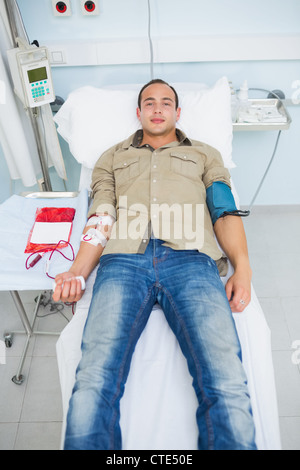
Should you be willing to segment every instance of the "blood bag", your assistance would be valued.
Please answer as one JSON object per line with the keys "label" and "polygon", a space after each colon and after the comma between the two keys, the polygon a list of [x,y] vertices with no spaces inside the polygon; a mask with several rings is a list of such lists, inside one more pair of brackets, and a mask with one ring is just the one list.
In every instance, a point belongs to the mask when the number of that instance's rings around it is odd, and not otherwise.
{"label": "blood bag", "polygon": [[60,248],[66,247],[70,239],[71,235],[74,217],[76,211],[72,208],[64,208],[47,207],[43,208],[38,208],[36,211],[34,223],[29,235],[24,253],[45,252],[53,250],[62,239],[66,243],[60,243]]}

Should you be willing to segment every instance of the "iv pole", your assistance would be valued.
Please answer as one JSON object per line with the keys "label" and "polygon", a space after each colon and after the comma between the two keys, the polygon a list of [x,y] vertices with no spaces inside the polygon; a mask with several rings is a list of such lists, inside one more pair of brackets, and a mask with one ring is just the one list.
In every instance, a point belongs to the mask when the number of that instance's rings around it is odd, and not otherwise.
{"label": "iv pole", "polygon": [[[33,130],[37,145],[38,154],[42,172],[43,176],[43,182],[42,187],[43,191],[48,191],[52,192],[52,187],[50,179],[49,172],[47,164],[47,158],[45,157],[40,131],[37,120],[40,115],[40,110],[37,108],[28,108],[28,113]],[[6,9],[13,42],[14,47],[18,47],[17,39],[18,37],[22,39],[29,44],[29,40],[20,14],[19,13],[19,9],[16,0],[4,0],[5,5]],[[19,27],[18,26],[15,11],[18,11]]]}
{"label": "iv pole", "polygon": [[[13,333],[25,333],[27,336],[25,345],[17,373],[12,379],[15,384],[20,385],[23,383],[24,379],[23,375],[21,374],[26,356],[30,340],[33,335],[57,335],[57,333],[42,332],[34,331],[34,324],[36,319],[42,296],[42,294],[39,295],[35,309],[33,322],[30,324],[20,297],[18,291],[10,291],[14,302],[22,322],[25,332],[13,332],[5,335],[5,341],[6,347],[11,347],[12,343],[12,337]],[[10,29],[14,47],[18,47],[17,37],[25,43],[29,44],[29,40],[22,20],[16,0],[4,0]],[[45,156],[42,144],[42,138],[38,124],[38,119],[40,116],[40,112],[38,108],[27,108],[36,141],[38,153],[44,180],[42,187],[43,191],[48,191],[52,192],[52,188]]]}

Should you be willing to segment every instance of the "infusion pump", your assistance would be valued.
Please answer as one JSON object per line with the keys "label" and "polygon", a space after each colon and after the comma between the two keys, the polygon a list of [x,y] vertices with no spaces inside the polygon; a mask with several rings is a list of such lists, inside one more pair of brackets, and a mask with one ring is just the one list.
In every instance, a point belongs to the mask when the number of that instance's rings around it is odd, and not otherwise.
{"label": "infusion pump", "polygon": [[55,101],[55,97],[47,48],[45,47],[27,46],[26,49],[17,48],[8,51],[7,54],[16,93],[26,107],[35,108]]}

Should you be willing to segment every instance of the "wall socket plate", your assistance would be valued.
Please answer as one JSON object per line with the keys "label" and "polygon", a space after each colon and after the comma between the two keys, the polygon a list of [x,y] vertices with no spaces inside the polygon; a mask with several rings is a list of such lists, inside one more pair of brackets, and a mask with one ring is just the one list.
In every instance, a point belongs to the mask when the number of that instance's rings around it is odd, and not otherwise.
{"label": "wall socket plate", "polygon": [[82,14],[86,16],[96,16],[100,14],[99,1],[100,0],[80,0]]}
{"label": "wall socket plate", "polygon": [[58,0],[52,0],[53,11],[54,15],[60,17],[64,17],[71,16],[72,14],[71,5],[70,0],[56,1]]}

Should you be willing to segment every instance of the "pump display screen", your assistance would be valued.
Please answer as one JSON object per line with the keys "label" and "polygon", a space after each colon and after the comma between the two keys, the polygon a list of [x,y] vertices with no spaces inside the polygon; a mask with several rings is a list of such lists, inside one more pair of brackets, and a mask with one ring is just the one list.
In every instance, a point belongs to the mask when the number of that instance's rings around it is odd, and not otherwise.
{"label": "pump display screen", "polygon": [[40,68],[27,71],[30,84],[31,83],[37,82],[39,81],[48,79],[46,67],[42,67]]}

